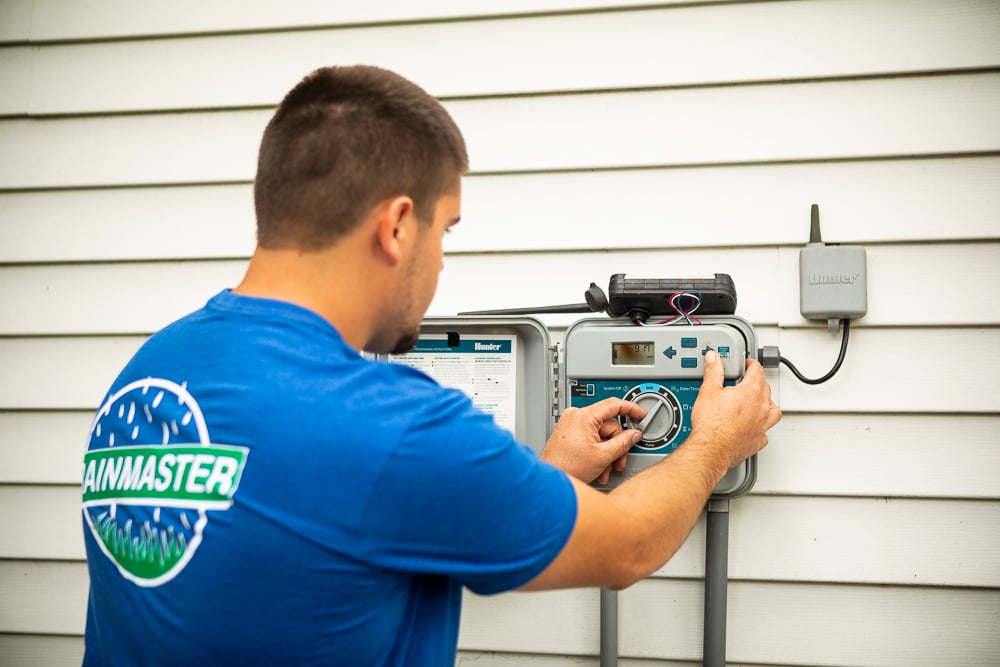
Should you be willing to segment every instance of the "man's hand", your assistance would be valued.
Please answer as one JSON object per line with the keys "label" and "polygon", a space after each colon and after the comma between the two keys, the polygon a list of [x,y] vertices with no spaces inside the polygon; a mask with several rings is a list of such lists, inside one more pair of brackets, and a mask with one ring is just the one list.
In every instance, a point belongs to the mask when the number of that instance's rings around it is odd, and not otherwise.
{"label": "man's hand", "polygon": [[781,411],[771,398],[771,391],[760,364],[751,358],[747,360],[744,376],[738,385],[724,388],[724,366],[715,351],[710,351],[705,358],[705,371],[704,380],[692,411],[692,435],[709,446],[719,447],[719,455],[724,457],[730,467],[737,465],[764,447],[768,441],[766,432],[781,419]]}
{"label": "man's hand", "polygon": [[[646,413],[641,407],[613,398],[578,411],[565,413],[557,429],[542,455],[571,474],[578,505],[577,519],[572,535],[555,560],[539,575],[523,587],[526,591],[591,586],[620,590],[649,575],[664,564],[685,542],[716,486],[728,468],[738,464],[767,444],[767,430],[779,420],[782,414],[773,401],[761,365],[748,359],[744,376],[739,385],[724,387],[724,365],[714,351],[706,353],[704,380],[693,409],[692,430],[685,442],[667,457],[605,494],[584,483],[599,475],[610,475],[609,462],[622,467],[633,431],[620,432],[618,424],[608,423],[618,414],[627,414],[637,421]],[[590,441],[589,468],[582,466],[587,448],[579,445]]]}
{"label": "man's hand", "polygon": [[583,408],[569,407],[562,413],[553,433],[541,454],[541,458],[588,484],[597,478],[602,484],[606,483],[613,469],[620,471],[624,469],[629,449],[641,438],[641,432],[633,429],[623,430],[616,417],[620,415],[639,420],[646,416],[646,411],[635,403],[616,398],[608,398]]}

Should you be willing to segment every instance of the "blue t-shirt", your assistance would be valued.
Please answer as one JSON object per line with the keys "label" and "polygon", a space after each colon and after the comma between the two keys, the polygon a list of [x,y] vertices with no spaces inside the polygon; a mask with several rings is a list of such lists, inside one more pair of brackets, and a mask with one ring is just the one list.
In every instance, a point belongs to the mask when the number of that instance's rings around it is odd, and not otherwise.
{"label": "blue t-shirt", "polygon": [[454,665],[463,586],[483,595],[514,589],[538,575],[562,549],[577,518],[575,496],[567,475],[545,463],[458,392],[405,365],[367,360],[347,345],[330,323],[311,311],[284,302],[246,297],[223,291],[202,308],[151,337],[121,373],[95,418],[83,472],[83,521],[91,585],[87,616],[85,665],[123,664]]}

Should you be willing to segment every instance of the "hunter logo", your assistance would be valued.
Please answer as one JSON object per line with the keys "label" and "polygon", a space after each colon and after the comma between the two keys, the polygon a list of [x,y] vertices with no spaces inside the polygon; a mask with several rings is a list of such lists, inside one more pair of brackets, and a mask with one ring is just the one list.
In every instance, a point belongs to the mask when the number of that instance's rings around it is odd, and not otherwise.
{"label": "hunter logo", "polygon": [[838,284],[852,285],[859,280],[861,273],[849,274],[818,274],[814,273],[809,275],[809,285],[840,285]]}
{"label": "hunter logo", "polygon": [[249,449],[211,443],[204,418],[195,400],[185,388],[167,380],[150,378],[129,384],[108,399],[96,415],[91,431],[90,448],[84,456],[82,510],[93,536],[106,556],[113,561],[123,576],[140,586],[155,587],[173,579],[194,556],[208,521],[207,510],[228,510],[239,483]]}

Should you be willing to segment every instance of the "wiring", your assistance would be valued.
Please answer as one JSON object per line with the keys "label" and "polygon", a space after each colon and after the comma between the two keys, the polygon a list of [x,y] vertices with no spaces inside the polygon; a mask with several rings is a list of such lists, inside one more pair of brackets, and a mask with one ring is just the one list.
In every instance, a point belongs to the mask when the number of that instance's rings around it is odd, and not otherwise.
{"label": "wiring", "polygon": [[[702,293],[697,290],[686,290],[672,293],[667,299],[671,308],[678,314],[655,322],[651,322],[633,313],[633,322],[639,326],[666,326],[682,323],[690,325],[700,325],[704,323],[694,315],[702,303]],[[841,323],[843,330],[842,342],[837,360],[831,370],[821,377],[817,378],[809,378],[802,374],[792,362],[778,353],[777,348],[763,348],[771,351],[769,367],[785,364],[797,379],[806,384],[813,385],[824,383],[833,377],[840,369],[844,361],[849,340],[850,324],[850,319],[842,319]]]}
{"label": "wiring", "polygon": [[690,325],[702,324],[701,320],[693,316],[702,303],[702,294],[698,289],[680,292],[676,292],[667,297],[670,305],[678,315],[655,322],[648,322],[642,319],[634,320],[638,326],[667,326],[683,321]]}
{"label": "wiring", "polygon": [[825,382],[834,376],[840,368],[844,360],[849,339],[850,319],[842,319],[843,332],[843,336],[839,355],[832,369],[822,377],[813,379],[805,377],[789,360],[782,356],[779,356],[779,362],[785,364],[796,377],[805,384],[814,385]]}

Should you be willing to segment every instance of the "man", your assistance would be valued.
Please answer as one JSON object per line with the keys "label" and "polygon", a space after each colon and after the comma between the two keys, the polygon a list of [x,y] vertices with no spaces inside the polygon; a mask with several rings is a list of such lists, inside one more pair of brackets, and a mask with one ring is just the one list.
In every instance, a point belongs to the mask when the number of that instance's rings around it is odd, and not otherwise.
{"label": "man", "polygon": [[781,418],[759,365],[749,360],[742,384],[724,389],[722,363],[710,354],[687,442],[660,464],[604,495],[587,484],[619,467],[640,432],[620,429],[616,416],[644,417],[641,407],[615,398],[564,413],[540,458],[464,397],[405,365],[368,361],[359,352],[400,353],[412,348],[442,268],[442,237],[460,219],[460,178],[468,168],[464,140],[443,107],[414,83],[372,66],[318,69],[287,94],[264,133],[254,186],[259,242],[242,283],[152,337],[123,370],[95,418],[83,471],[84,526],[91,583],[84,664],[200,664],[453,665],[455,658],[462,587],[481,593],[583,586],[626,587],[660,567],[682,544],[723,473],[766,445],[766,431]]}

